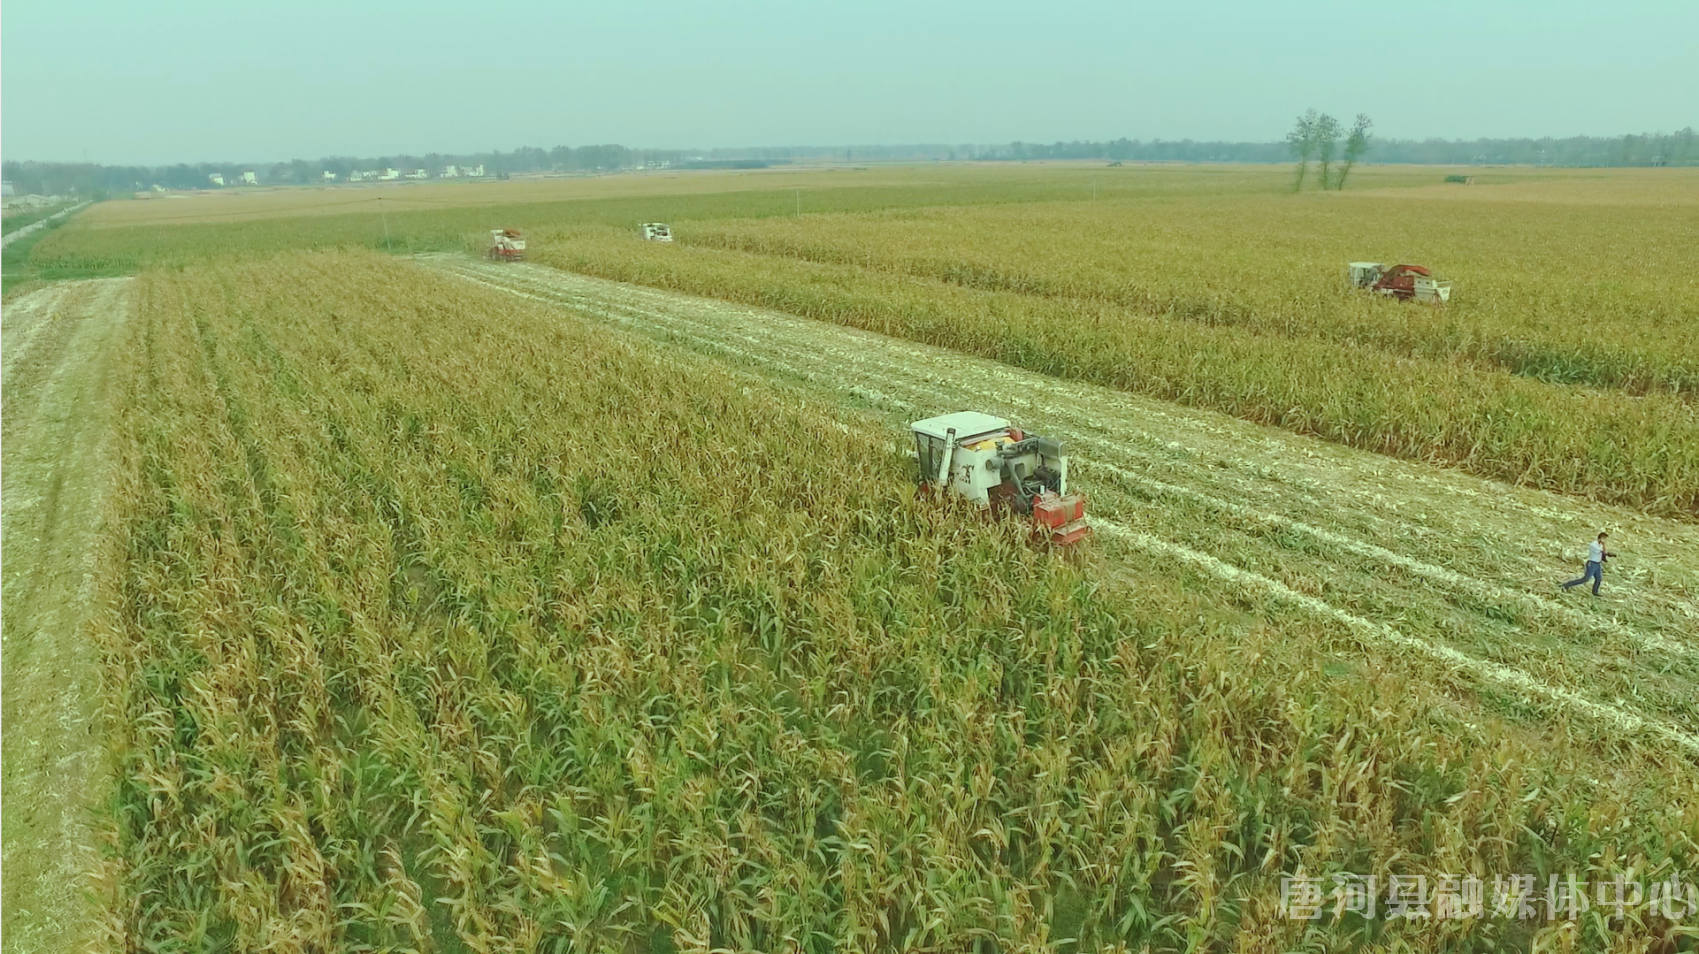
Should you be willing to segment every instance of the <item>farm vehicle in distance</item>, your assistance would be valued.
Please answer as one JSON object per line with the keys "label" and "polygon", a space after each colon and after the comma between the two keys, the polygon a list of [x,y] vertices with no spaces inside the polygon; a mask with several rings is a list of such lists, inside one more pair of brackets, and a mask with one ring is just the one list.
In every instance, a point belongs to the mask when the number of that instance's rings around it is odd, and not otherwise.
{"label": "farm vehicle in distance", "polygon": [[521,232],[516,228],[491,229],[490,244],[487,251],[487,257],[493,260],[513,262],[522,261],[527,246]]}
{"label": "farm vehicle in distance", "polygon": [[1348,280],[1353,286],[1398,299],[1439,305],[1448,302],[1452,287],[1451,281],[1436,279],[1427,267],[1407,263],[1390,265],[1368,262],[1353,262],[1348,265]]}

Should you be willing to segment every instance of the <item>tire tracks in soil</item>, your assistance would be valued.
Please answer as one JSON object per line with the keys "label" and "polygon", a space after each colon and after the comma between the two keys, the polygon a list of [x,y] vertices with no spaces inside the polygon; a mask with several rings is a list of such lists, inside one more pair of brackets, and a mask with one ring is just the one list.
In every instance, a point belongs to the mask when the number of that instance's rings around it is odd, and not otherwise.
{"label": "tire tracks in soil", "polygon": [[114,357],[113,343],[129,312],[130,279],[104,279],[49,286],[6,306],[3,322],[3,461],[4,627],[0,642],[3,657],[4,781],[4,854],[3,925],[7,952],[80,951],[92,938],[95,914],[88,895],[96,838],[92,812],[101,793],[105,739],[98,723],[99,661],[89,636],[100,503],[109,479],[114,396],[106,371]]}

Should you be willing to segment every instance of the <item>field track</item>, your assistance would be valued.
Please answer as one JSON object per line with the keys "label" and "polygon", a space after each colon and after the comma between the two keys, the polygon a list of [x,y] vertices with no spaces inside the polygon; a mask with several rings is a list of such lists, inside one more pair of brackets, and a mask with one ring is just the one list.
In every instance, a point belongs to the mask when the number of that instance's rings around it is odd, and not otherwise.
{"label": "field track", "polygon": [[4,930],[7,952],[80,949],[90,923],[85,873],[92,864],[92,799],[102,794],[103,737],[97,730],[99,665],[87,632],[99,501],[108,460],[112,397],[104,370],[115,357],[114,334],[128,313],[128,278],[54,284],[6,306],[3,326],[4,454],[4,720],[8,734],[4,754]]}
{"label": "field track", "polygon": [[[1691,756],[1699,755],[1699,527],[1383,457],[1113,390],[1051,378],[945,350],[788,315],[526,265],[504,265],[442,255],[430,263],[457,275],[710,356],[760,376],[788,380],[823,396],[870,407],[893,420],[893,437],[906,419],[967,408],[1002,414],[1072,445],[1077,485],[1090,493],[1104,553],[1133,573],[1194,574],[1348,632],[1352,639],[1419,659],[1430,677],[1529,707],[1556,722],[1578,721]],[[1555,582],[1578,574],[1577,551],[1603,526],[1625,556],[1608,568],[1604,599],[1557,591]]]}
{"label": "field track", "polygon": [[46,218],[4,234],[0,239],[0,247],[9,246],[14,242],[49,226],[53,221],[65,218],[91,203],[84,202],[55,213]]}

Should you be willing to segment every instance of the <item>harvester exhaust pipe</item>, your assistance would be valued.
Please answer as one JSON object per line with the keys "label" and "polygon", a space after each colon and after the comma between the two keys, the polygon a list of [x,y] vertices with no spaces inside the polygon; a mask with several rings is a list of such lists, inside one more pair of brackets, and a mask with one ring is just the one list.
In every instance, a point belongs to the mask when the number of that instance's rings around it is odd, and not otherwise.
{"label": "harvester exhaust pipe", "polygon": [[949,474],[956,442],[956,429],[952,427],[947,430],[946,435],[944,452],[940,460],[940,464],[936,480],[941,489],[947,485],[947,479]]}

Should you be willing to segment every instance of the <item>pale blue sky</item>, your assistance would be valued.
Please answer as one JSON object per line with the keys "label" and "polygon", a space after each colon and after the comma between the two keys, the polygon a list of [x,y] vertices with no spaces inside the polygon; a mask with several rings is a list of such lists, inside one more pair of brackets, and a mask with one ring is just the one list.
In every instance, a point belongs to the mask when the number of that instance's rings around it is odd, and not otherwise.
{"label": "pale blue sky", "polygon": [[747,0],[573,3],[322,0],[121,3],[110,0],[7,0],[0,10],[0,143],[6,157],[147,164],[203,160],[250,161],[613,142],[656,147],[929,142],[974,143],[1118,138],[1277,140],[1303,108],[1373,116],[1379,135],[1397,138],[1619,134],[1699,124],[1699,0],[1375,3],[1317,2],[893,2],[776,3]]}

